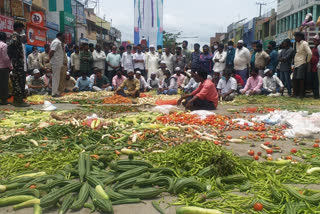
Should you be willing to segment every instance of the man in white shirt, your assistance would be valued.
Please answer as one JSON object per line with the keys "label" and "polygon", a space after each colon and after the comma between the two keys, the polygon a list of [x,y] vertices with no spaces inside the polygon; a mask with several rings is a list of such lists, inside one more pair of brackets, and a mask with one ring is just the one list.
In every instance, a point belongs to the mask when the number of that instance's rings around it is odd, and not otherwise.
{"label": "man in white shirt", "polygon": [[278,96],[283,93],[284,89],[284,86],[281,80],[275,75],[273,75],[273,71],[269,69],[266,69],[264,72],[265,77],[263,79],[263,87],[261,91],[262,93],[263,94],[272,96],[276,95]]}
{"label": "man in white shirt", "polygon": [[223,76],[219,81],[217,88],[218,90],[219,98],[225,101],[231,101],[233,100],[235,96],[235,92],[237,91],[237,82],[232,76],[231,78],[232,74],[230,70],[228,70],[224,72]]}
{"label": "man in white shirt", "polygon": [[222,77],[223,72],[226,66],[226,62],[227,52],[224,51],[224,45],[219,43],[218,50],[214,56],[212,60],[213,60],[214,64],[214,65],[213,69],[214,73],[220,73],[220,77]]}
{"label": "man in white shirt", "polygon": [[132,51],[132,47],[133,46],[129,45],[126,47],[126,51],[127,52],[123,53],[121,61],[121,65],[123,69],[124,74],[127,74],[127,71],[130,70],[134,70],[134,66],[133,55],[131,52]]}
{"label": "man in white shirt", "polygon": [[140,92],[145,92],[150,90],[151,89],[152,89],[148,84],[143,76],[142,76],[140,71],[138,70],[135,75],[136,79],[138,79],[140,82]]}
{"label": "man in white shirt", "polygon": [[118,69],[119,71],[121,64],[121,58],[120,54],[117,53],[117,47],[115,46],[112,47],[112,52],[107,55],[107,59],[106,59],[108,66],[108,73],[106,74],[107,78],[108,76],[109,82],[112,82],[113,78],[116,74],[117,72]]}
{"label": "man in white shirt", "polygon": [[243,45],[243,41],[241,40],[239,40],[235,54],[234,63],[234,69],[235,69],[237,74],[240,75],[244,82],[244,84],[246,84],[248,76],[248,67],[250,63],[251,57],[250,51],[245,47]]}
{"label": "man in white shirt", "polygon": [[93,58],[93,67],[95,67],[99,69],[100,71],[101,69],[103,73],[102,74],[104,77],[105,73],[105,67],[106,57],[105,52],[101,50],[101,46],[98,44],[97,44],[95,49],[92,54]]}
{"label": "man in white shirt", "polygon": [[65,54],[63,49],[62,44],[64,40],[64,34],[60,32],[56,35],[56,39],[51,43],[49,56],[50,58],[50,63],[52,67],[52,96],[54,97],[58,97],[60,96],[58,91],[60,79],[61,68],[63,64]]}
{"label": "man in white shirt", "polygon": [[80,75],[80,51],[79,46],[75,46],[75,48],[73,49],[75,49],[74,53],[71,54],[71,71],[72,71],[71,73],[73,77],[79,77]]}
{"label": "man in white shirt", "polygon": [[137,45],[137,52],[133,55],[134,65],[134,70],[136,71],[140,70],[142,76],[146,78],[145,67],[145,55],[146,54],[142,53],[142,47],[139,43],[139,45]]}
{"label": "man in white shirt", "polygon": [[191,72],[191,78],[187,85],[183,88],[185,93],[187,93],[185,94],[191,93],[196,89],[197,89],[199,85],[200,84],[196,82],[194,78],[195,74],[195,72],[193,69]]}
{"label": "man in white shirt", "polygon": [[157,71],[159,66],[158,58],[158,54],[159,53],[155,52],[155,48],[154,45],[150,45],[150,51],[146,56],[145,64],[147,76],[148,78],[152,75],[150,74]]}
{"label": "man in white shirt", "polygon": [[147,84],[153,89],[158,89],[160,84],[160,82],[158,78],[157,79],[157,75],[154,71],[151,75],[151,77],[147,80]]}
{"label": "man in white shirt", "polygon": [[173,62],[174,64],[173,59],[173,53],[172,55],[171,50],[168,46],[165,50],[165,54],[162,55],[161,61],[164,61],[166,65],[168,70],[169,70],[172,75],[173,73]]}

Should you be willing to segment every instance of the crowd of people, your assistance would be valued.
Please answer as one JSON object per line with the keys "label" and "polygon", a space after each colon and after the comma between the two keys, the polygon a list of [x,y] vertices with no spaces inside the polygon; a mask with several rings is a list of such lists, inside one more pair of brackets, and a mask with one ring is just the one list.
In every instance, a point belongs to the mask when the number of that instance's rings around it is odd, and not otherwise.
{"label": "crowd of people", "polygon": [[98,43],[95,47],[91,44],[83,43],[79,46],[64,43],[64,33],[58,33],[55,40],[44,46],[45,51],[41,54],[35,46],[30,55],[25,56],[25,49],[26,37],[24,33],[25,26],[17,21],[14,25],[14,33],[7,43],[6,33],[0,32],[0,95],[2,105],[6,105],[10,87],[14,98],[13,105],[21,107],[29,106],[23,101],[27,95],[42,94],[49,94],[53,97],[60,97],[62,93],[69,92],[92,91],[113,91],[119,95],[127,97],[139,97],[139,93],[154,90],[159,94],[174,95],[180,92],[184,93],[178,103],[182,103],[189,109],[205,109],[210,110],[217,109],[218,100],[231,101],[239,94],[250,96],[256,95],[283,96],[286,88],[288,96],[304,98],[306,89],[312,89],[314,98],[319,98],[319,72],[320,40],[318,35],[314,36],[313,41],[315,46],[311,49],[305,40],[305,35],[302,31],[295,33],[295,49],[290,39],[285,39],[278,49],[274,41],[269,42],[267,50],[263,50],[263,45],[258,41],[252,44],[251,53],[242,40],[238,40],[235,48],[233,41],[229,41],[227,46],[216,42],[212,47],[204,45],[201,52],[199,44],[194,44],[194,51],[188,50],[188,42],[184,41],[181,47],[174,48],[166,47],[162,53],[162,46],[152,46],[146,47],[141,45],[121,47],[114,46],[102,48]]}

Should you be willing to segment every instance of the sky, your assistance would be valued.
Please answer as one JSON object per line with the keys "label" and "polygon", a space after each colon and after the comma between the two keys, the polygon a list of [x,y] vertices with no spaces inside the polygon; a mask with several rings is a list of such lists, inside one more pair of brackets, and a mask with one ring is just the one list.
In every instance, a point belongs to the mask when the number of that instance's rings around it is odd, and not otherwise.
{"label": "sky", "polygon": [[[226,32],[229,24],[236,22],[242,19],[247,18],[246,22],[259,15],[259,6],[256,4],[257,0],[164,0],[164,31],[175,33],[182,31],[182,37],[199,37],[195,39],[185,39],[189,41],[189,45],[196,43],[200,43],[201,46],[210,42],[210,37],[214,36],[216,32]],[[112,19],[112,26],[120,30],[122,34],[122,41],[134,41],[134,22],[134,0],[100,0],[100,9],[99,13],[101,17],[105,17],[108,22]],[[276,8],[277,0],[262,0],[261,2],[268,4],[262,7],[262,15],[273,8]]]}

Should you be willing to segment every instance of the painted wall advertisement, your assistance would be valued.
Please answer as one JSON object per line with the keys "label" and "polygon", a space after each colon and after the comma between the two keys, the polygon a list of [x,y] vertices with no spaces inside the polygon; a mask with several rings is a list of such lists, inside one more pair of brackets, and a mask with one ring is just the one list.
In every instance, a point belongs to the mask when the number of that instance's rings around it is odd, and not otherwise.
{"label": "painted wall advertisement", "polygon": [[8,36],[12,35],[13,31],[13,25],[14,21],[13,18],[12,18],[5,16],[0,15],[0,30],[1,32],[5,32]]}
{"label": "painted wall advertisement", "polygon": [[147,42],[147,45],[163,45],[163,0],[135,0],[134,3],[134,44],[139,44],[144,38]]}

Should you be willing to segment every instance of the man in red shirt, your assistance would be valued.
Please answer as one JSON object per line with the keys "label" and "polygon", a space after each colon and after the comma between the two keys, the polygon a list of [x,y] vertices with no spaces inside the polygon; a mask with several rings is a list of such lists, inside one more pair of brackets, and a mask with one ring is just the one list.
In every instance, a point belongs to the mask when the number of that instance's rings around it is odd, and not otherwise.
{"label": "man in red shirt", "polygon": [[194,111],[195,110],[214,110],[217,108],[218,104],[218,93],[214,84],[210,79],[207,79],[207,72],[203,71],[197,71],[195,74],[195,81],[200,83],[199,87],[194,91],[191,93],[184,96],[179,99],[178,104],[179,105],[181,104],[183,100],[187,100],[182,104],[185,105],[186,109]]}

